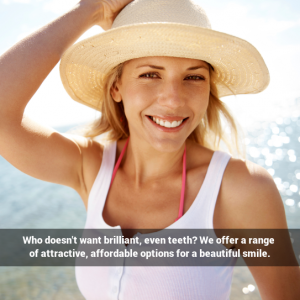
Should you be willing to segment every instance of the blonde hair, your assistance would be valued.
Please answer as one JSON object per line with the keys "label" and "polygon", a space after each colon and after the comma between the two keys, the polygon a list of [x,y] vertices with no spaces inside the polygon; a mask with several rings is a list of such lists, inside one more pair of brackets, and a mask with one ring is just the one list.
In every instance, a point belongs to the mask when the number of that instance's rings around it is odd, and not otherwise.
{"label": "blonde hair", "polygon": [[[215,150],[223,149],[224,145],[232,155],[245,157],[245,150],[241,148],[239,136],[242,133],[239,127],[238,131],[236,122],[224,104],[219,98],[217,88],[215,83],[216,79],[216,73],[210,65],[210,94],[208,107],[206,113],[201,122],[187,138],[205,147]],[[93,138],[102,134],[106,133],[105,140],[115,141],[129,137],[129,129],[122,102],[118,102],[114,101],[110,93],[111,89],[122,76],[123,67],[125,63],[121,63],[109,72],[104,79],[103,92],[99,100],[99,110],[102,114],[99,118],[79,129],[75,130],[75,133],[80,133],[86,137]]]}

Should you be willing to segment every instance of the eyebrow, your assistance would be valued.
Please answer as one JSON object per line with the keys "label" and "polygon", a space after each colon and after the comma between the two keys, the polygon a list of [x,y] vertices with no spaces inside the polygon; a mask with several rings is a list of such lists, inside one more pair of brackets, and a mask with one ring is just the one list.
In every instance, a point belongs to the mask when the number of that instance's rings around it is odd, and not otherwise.
{"label": "eyebrow", "polygon": [[164,70],[166,70],[162,67],[153,65],[140,65],[142,66],[137,66],[137,68],[148,67],[155,69]]}
{"label": "eyebrow", "polygon": [[[148,67],[155,69],[161,70],[165,70],[165,68],[160,66],[150,65],[140,65],[142,66],[137,66],[137,68]],[[196,66],[188,68],[187,70],[196,70],[202,68],[209,70],[210,69],[205,66],[201,66],[203,65],[199,66]]]}

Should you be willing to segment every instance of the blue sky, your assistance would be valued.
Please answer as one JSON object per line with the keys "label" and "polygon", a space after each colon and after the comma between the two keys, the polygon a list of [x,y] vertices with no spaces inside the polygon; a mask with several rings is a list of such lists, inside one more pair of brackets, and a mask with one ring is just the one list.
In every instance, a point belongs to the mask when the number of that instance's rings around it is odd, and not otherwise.
{"label": "blue sky", "polygon": [[[242,0],[230,1],[222,0],[195,0],[205,9],[214,29],[243,38],[253,44],[262,54],[270,71],[271,83],[267,90],[258,95],[250,95],[224,98],[224,100],[239,118],[241,122],[252,122],[256,119],[264,119],[267,111],[272,116],[291,113],[292,101],[300,96],[300,1],[292,0],[265,1],[261,0],[246,1]],[[23,37],[54,19],[78,2],[75,0],[0,0],[0,53],[2,53]],[[79,104],[70,99],[60,83],[58,68],[57,66],[45,81],[40,89],[33,98],[26,109],[26,113],[38,122],[51,126],[55,126],[78,123],[93,119],[96,115],[94,111]],[[94,27],[82,37],[87,37],[102,31],[99,27]]]}

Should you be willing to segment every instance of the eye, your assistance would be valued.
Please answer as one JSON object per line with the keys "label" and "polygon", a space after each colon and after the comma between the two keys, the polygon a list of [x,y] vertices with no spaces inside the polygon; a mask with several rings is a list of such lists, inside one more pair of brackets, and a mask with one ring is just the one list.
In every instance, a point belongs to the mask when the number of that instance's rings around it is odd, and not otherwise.
{"label": "eye", "polygon": [[158,74],[156,73],[146,73],[141,75],[138,77],[147,78],[159,78]]}
{"label": "eye", "polygon": [[189,76],[188,76],[184,79],[187,80],[197,80],[195,81],[200,80],[204,80],[206,79],[202,76],[195,75],[191,75]]}

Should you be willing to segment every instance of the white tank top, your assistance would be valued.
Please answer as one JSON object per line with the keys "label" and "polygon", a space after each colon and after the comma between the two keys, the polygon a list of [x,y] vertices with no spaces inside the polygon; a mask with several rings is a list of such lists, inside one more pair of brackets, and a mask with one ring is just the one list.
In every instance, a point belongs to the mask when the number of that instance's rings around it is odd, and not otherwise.
{"label": "white tank top", "polygon": [[[132,267],[128,266],[112,267],[104,267],[100,266],[90,267],[77,266],[75,270],[78,287],[86,300],[187,300],[229,300],[233,267],[174,267]],[[166,228],[179,229],[213,229],[213,220],[214,210],[223,175],[230,157],[226,152],[215,151],[211,160],[203,183],[193,203],[186,213],[178,220]],[[105,145],[101,167],[90,192],[88,203],[87,220],[84,228],[90,229],[101,228],[105,229],[112,228],[121,230],[120,226],[110,227],[103,219],[102,214],[109,188],[116,158],[116,150],[117,142]]]}

